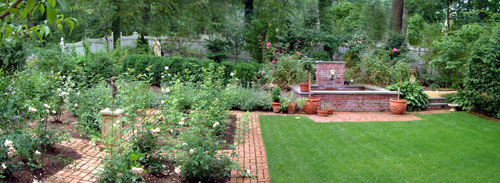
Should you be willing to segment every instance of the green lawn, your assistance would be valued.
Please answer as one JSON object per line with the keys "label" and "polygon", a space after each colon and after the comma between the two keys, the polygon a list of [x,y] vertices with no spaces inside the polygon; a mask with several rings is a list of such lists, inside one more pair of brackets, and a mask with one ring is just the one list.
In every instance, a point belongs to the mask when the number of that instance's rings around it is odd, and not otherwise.
{"label": "green lawn", "polygon": [[267,157],[272,182],[392,182],[500,182],[500,123],[463,112],[441,114],[419,115],[424,120],[405,122],[373,122],[351,123],[316,123],[306,117],[301,116],[299,120],[294,116],[259,116]]}

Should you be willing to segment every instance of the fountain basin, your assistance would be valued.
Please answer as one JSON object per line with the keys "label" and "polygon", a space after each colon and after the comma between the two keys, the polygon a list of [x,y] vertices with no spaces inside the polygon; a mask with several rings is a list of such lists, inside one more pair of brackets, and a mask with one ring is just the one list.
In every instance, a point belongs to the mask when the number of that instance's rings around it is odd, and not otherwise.
{"label": "fountain basin", "polygon": [[[382,88],[367,86],[346,85],[342,88],[334,89],[336,90],[323,89],[317,85],[311,85],[311,97],[316,98],[320,98],[322,103],[323,101],[331,102],[334,107],[334,111],[350,111],[348,112],[359,111],[388,112],[390,111],[389,104],[391,98],[397,98],[397,91],[389,91]],[[295,92],[303,98],[308,98],[308,92],[301,92],[298,85],[291,88]]]}

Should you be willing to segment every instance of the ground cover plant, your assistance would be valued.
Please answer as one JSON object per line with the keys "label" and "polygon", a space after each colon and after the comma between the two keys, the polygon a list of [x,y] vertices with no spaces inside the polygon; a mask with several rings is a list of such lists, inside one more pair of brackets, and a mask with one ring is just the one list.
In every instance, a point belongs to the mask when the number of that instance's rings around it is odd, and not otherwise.
{"label": "ground cover plant", "polygon": [[496,153],[500,150],[499,141],[500,123],[464,112],[439,114],[417,115],[423,120],[403,122],[323,123],[316,123],[306,117],[300,116],[259,116],[264,141],[271,179],[275,182],[419,182],[495,182],[498,178],[500,156]]}

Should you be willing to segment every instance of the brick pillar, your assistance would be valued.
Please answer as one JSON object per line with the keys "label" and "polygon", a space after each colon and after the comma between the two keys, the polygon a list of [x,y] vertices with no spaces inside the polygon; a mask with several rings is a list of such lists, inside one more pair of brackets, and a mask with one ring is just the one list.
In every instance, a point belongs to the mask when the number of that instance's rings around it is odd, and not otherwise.
{"label": "brick pillar", "polygon": [[[345,66],[346,62],[340,61],[316,61],[316,82],[320,89],[343,89],[344,87],[344,80]],[[331,70],[335,70],[335,75],[332,81],[328,78],[328,74]]]}

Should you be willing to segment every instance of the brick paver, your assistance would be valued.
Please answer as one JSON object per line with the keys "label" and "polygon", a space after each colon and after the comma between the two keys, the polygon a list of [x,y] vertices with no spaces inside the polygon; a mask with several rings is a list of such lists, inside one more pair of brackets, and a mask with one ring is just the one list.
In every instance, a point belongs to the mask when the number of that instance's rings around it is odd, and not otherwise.
{"label": "brick paver", "polygon": [[[236,148],[236,152],[238,156],[233,159],[239,162],[243,170],[249,169],[255,178],[253,179],[241,176],[241,172],[233,170],[231,173],[230,183],[254,183],[271,182],[271,178],[269,174],[266,152],[263,142],[260,126],[259,115],[299,115],[306,116],[316,122],[357,122],[380,121],[405,121],[418,120],[422,119],[413,115],[416,114],[445,113],[449,110],[430,110],[432,111],[412,112],[408,112],[403,115],[396,115],[386,112],[334,112],[334,114],[327,117],[320,117],[316,115],[304,114],[305,113],[295,114],[286,114],[267,112],[251,112],[248,125],[248,132],[244,139],[245,143]],[[96,173],[102,169],[101,161],[106,154],[90,144],[88,140],[77,139],[71,138],[70,141],[65,141],[60,145],[71,147],[81,154],[82,158],[75,161],[49,178],[46,178],[43,182],[49,183],[76,182],[81,183],[96,182]],[[240,122],[245,113],[241,111],[231,111],[231,113],[237,115]],[[150,115],[154,113],[150,111]]]}
{"label": "brick paver", "polygon": [[82,155],[82,158],[76,160],[71,164],[67,166],[52,176],[47,178],[42,182],[46,183],[63,183],[76,182],[80,183],[89,182],[96,182],[96,173],[100,170],[102,170],[101,162],[105,155],[105,153],[99,150],[99,148],[92,145],[86,140],[72,138],[68,141],[63,141],[60,145],[66,146],[72,148],[80,154]]}

